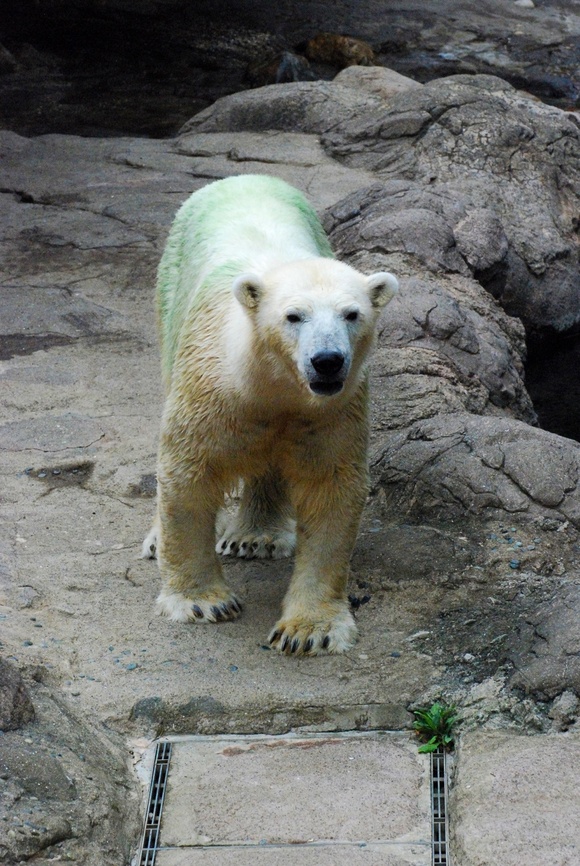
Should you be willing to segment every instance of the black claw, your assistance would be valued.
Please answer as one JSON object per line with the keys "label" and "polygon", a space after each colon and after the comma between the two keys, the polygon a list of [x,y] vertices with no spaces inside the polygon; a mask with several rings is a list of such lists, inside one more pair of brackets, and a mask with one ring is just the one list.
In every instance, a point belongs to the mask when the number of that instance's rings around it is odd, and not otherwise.
{"label": "black claw", "polygon": [[155,553],[156,549],[156,545],[153,543],[149,546],[149,550],[151,553]]}
{"label": "black claw", "polygon": [[297,636],[296,638],[294,638],[290,646],[290,653],[295,653],[298,648],[299,648],[300,644],[300,640]]}
{"label": "black claw", "polygon": [[246,549],[248,545],[247,542],[243,542],[240,546],[240,550],[244,550]]}
{"label": "black claw", "polygon": [[313,638],[309,637],[307,640],[304,647],[304,652],[307,653],[311,650],[314,644]]}
{"label": "black claw", "polygon": [[199,618],[203,617],[204,615],[202,609],[197,605],[193,605],[192,609],[195,616]]}
{"label": "black claw", "polygon": [[322,647],[323,649],[327,649],[329,645],[330,641],[330,637],[328,635],[323,639],[322,643]]}
{"label": "black claw", "polygon": [[212,614],[214,615],[215,619],[219,621],[222,617],[222,613],[220,609],[217,605],[213,605],[211,609]]}
{"label": "black claw", "polygon": [[221,545],[221,550],[224,551],[228,543],[227,540],[224,540]]}
{"label": "black claw", "polygon": [[285,652],[289,642],[289,637],[287,636],[285,636],[281,646],[280,648],[282,652]]}
{"label": "black claw", "polygon": [[275,549],[275,543],[269,543],[265,545],[266,549],[269,553],[272,553]]}
{"label": "black claw", "polygon": [[230,546],[230,552],[232,552],[234,553],[238,551],[238,546],[237,542],[232,542]]}
{"label": "black claw", "polygon": [[251,549],[252,551],[256,551],[257,550],[259,546],[259,542],[254,541],[251,545]]}
{"label": "black claw", "polygon": [[273,632],[269,638],[269,644],[271,645],[275,643],[279,638],[281,634],[282,633],[278,630],[277,630]]}
{"label": "black claw", "polygon": [[225,617],[229,617],[231,612],[229,603],[223,602],[219,605],[220,612],[221,611],[223,616]]}

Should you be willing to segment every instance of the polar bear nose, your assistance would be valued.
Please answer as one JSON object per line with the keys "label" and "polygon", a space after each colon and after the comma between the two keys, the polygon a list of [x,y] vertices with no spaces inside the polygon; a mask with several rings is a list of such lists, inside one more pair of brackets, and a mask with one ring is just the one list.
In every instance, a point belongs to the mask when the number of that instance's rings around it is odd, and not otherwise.
{"label": "polar bear nose", "polygon": [[332,376],[337,374],[343,366],[345,358],[341,352],[327,350],[316,353],[311,359],[312,365],[317,373],[326,376]]}

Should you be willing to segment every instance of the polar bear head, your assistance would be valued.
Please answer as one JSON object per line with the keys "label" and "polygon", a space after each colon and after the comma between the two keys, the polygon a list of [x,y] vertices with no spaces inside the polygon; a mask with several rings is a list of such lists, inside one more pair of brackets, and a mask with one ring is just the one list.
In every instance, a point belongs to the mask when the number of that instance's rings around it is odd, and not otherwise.
{"label": "polar bear head", "polygon": [[234,281],[233,292],[252,320],[255,338],[271,359],[278,362],[315,397],[327,398],[337,394],[359,379],[373,342],[376,322],[381,309],[398,291],[398,280],[389,272],[379,272],[367,277],[345,264],[329,258],[318,258],[294,261],[271,268],[260,274],[243,274]]}

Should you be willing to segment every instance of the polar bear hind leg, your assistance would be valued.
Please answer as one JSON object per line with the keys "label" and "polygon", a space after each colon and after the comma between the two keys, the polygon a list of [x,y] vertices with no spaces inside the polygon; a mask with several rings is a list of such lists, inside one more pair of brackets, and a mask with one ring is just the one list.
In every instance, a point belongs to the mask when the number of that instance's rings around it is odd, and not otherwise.
{"label": "polar bear hind leg", "polygon": [[291,556],[295,548],[295,522],[288,498],[286,485],[277,473],[271,472],[263,476],[249,480],[245,485],[238,513],[232,517],[223,512],[218,521],[216,552],[224,556],[235,556],[248,559],[279,559]]}

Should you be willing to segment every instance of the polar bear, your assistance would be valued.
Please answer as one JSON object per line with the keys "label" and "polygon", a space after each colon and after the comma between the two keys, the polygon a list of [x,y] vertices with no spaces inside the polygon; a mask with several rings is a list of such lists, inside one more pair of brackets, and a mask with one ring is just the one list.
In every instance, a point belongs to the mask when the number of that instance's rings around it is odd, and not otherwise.
{"label": "polar bear", "polygon": [[[296,553],[294,572],[283,605],[282,615],[269,634],[269,644],[285,653],[308,654],[346,652],[355,642],[356,628],[346,594],[350,558],[368,488],[367,451],[368,425],[367,366],[380,310],[398,290],[397,278],[385,271],[367,277],[335,258],[315,212],[298,190],[273,177],[245,175],[217,181],[192,194],[176,215],[158,271],[158,306],[166,397],[159,446],[157,518],[143,545],[143,556],[157,557],[163,582],[157,609],[175,621],[214,622],[237,618],[242,604],[224,580],[219,556],[276,558]],[[220,521],[216,545],[216,521],[227,495],[241,479],[245,484],[237,517]]]}

